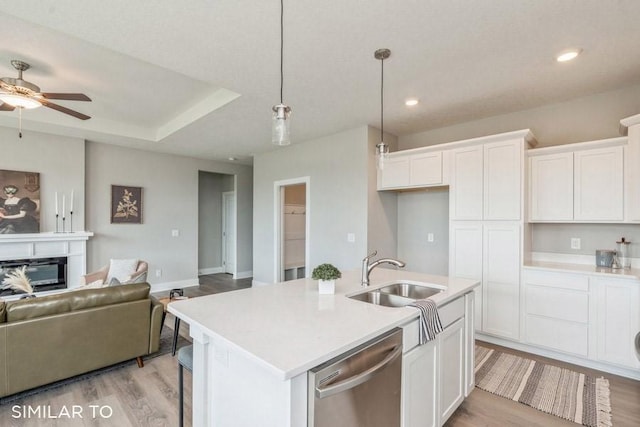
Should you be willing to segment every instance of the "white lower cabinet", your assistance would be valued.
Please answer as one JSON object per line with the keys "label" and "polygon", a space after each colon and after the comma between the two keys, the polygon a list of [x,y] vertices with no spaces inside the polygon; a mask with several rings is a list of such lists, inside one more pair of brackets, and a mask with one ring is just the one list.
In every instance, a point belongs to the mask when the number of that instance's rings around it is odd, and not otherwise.
{"label": "white lower cabinet", "polygon": [[574,358],[569,361],[574,363],[581,359],[589,362],[589,366],[608,371],[632,377],[639,377],[640,357],[635,346],[636,337],[640,334],[640,280],[624,279],[597,274],[564,272],[551,269],[525,268],[523,277],[524,307],[523,319],[524,325],[523,343],[557,352],[558,358],[562,358],[562,353]]}
{"label": "white lower cabinet", "polygon": [[464,319],[460,319],[440,334],[438,338],[439,343],[438,355],[438,359],[440,366],[438,370],[439,378],[439,402],[441,425],[445,422],[463,401],[465,396],[465,344]]}
{"label": "white lower cabinet", "polygon": [[416,347],[403,356],[402,379],[402,426],[407,427],[434,427],[439,426],[438,408],[437,371],[437,352],[436,339],[421,346]]}
{"label": "white lower cabinet", "polygon": [[597,360],[631,368],[640,368],[640,354],[636,354],[635,343],[636,336],[640,333],[640,283],[636,281],[602,278],[596,278],[594,282],[597,310],[596,332],[597,342]]}
{"label": "white lower cabinet", "polygon": [[473,313],[473,294],[470,293],[438,309],[444,329],[435,339],[422,345],[418,345],[414,338],[417,331],[417,320],[403,327],[405,332],[404,337],[405,352],[403,356],[402,379],[402,427],[423,427],[442,426],[463,401],[467,393],[468,372],[473,372],[473,330],[469,336],[466,330],[467,316]]}

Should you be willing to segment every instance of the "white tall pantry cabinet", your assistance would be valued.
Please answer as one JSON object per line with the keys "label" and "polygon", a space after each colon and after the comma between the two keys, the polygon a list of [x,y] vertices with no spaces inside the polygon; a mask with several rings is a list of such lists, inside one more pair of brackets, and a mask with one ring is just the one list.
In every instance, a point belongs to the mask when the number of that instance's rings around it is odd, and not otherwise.
{"label": "white tall pantry cabinet", "polygon": [[530,131],[525,130],[483,138],[476,138],[471,145],[453,149],[451,153],[450,186],[450,203],[449,276],[481,280],[482,286],[476,289],[475,302],[475,326],[477,331],[509,339],[519,339],[520,267],[524,251],[524,237],[523,232],[524,208],[523,203],[525,168],[524,156],[525,149],[536,144]]}

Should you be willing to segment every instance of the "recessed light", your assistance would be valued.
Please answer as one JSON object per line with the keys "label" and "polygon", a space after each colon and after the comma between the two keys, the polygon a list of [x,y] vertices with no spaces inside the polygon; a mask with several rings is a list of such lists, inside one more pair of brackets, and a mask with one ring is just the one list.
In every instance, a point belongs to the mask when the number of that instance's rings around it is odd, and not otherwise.
{"label": "recessed light", "polygon": [[569,49],[561,52],[556,56],[556,60],[559,62],[566,62],[575,59],[582,51],[582,49]]}
{"label": "recessed light", "polygon": [[419,100],[415,98],[410,98],[406,100],[405,103],[406,106],[414,106],[418,104],[419,102]]}

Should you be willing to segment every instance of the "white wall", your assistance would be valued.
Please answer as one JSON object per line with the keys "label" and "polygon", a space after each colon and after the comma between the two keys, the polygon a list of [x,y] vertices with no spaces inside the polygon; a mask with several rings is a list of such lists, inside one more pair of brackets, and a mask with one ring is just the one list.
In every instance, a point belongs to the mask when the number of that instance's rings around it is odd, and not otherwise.
{"label": "white wall", "polygon": [[[250,271],[252,263],[251,237],[252,233],[251,215],[252,207],[252,167],[131,149],[112,145],[88,142],[86,146],[86,158],[87,228],[95,233],[88,246],[88,266],[89,272],[107,263],[110,258],[134,257],[147,260],[150,265],[149,281],[156,289],[197,282],[198,260],[198,171],[204,171],[236,175],[237,197],[238,250],[237,259],[239,272]],[[143,187],[143,221],[142,225],[126,224],[109,224],[110,188],[111,184]],[[179,237],[171,237],[171,229],[179,229]],[[156,269],[162,269],[162,277],[158,278],[155,274]]]}
{"label": "white wall", "polygon": [[[318,264],[327,262],[332,263],[342,270],[357,268],[367,249],[367,197],[368,127],[364,126],[303,143],[294,143],[288,147],[257,155],[254,159],[254,269],[254,281],[270,284],[274,279],[274,181],[310,176],[310,184],[307,190],[310,194],[310,204],[307,208],[307,213],[310,217],[310,233],[308,237],[311,246],[310,263],[307,274]],[[354,243],[347,242],[347,233],[354,233],[357,239]]]}
{"label": "white wall", "polygon": [[[69,207],[71,190],[74,190],[74,207],[73,224],[74,230],[85,230],[84,194],[85,148],[83,139],[63,137],[30,131],[24,131],[22,140],[18,136],[18,129],[0,127],[0,169],[40,173],[40,195],[41,199],[40,232],[50,232],[55,231],[55,192],[59,192],[60,204],[63,192],[67,197],[67,210]],[[67,217],[67,231],[69,226]]]}

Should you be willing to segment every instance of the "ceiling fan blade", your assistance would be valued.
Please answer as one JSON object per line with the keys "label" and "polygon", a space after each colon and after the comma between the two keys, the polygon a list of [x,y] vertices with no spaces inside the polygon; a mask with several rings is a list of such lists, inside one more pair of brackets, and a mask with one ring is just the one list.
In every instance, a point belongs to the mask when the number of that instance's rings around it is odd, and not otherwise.
{"label": "ceiling fan blade", "polygon": [[12,111],[16,108],[15,107],[10,105],[6,103],[2,103],[1,105],[0,103],[0,111]]}
{"label": "ceiling fan blade", "polygon": [[78,112],[67,108],[57,104],[56,104],[43,99],[39,101],[43,104],[41,105],[58,111],[72,116],[82,120],[86,120],[91,118],[91,117]]}
{"label": "ceiling fan blade", "polygon": [[78,101],[92,101],[89,97],[84,94],[80,93],[41,93],[42,96],[47,99],[67,100]]}

